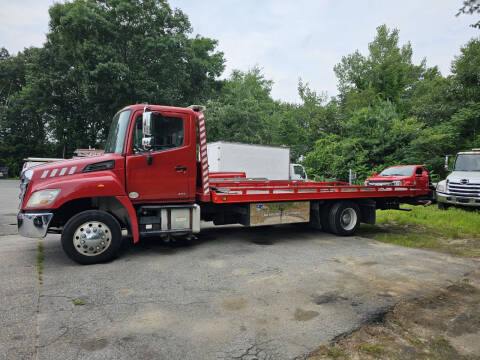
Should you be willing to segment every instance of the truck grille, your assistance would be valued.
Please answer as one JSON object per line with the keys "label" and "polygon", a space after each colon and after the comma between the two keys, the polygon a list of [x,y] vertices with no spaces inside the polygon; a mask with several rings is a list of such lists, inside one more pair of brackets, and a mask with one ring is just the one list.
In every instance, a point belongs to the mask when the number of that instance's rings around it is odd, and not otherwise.
{"label": "truck grille", "polygon": [[472,198],[479,198],[480,200],[480,184],[462,184],[459,182],[449,182],[448,185],[448,191],[449,195],[460,196]]}
{"label": "truck grille", "polygon": [[380,181],[372,180],[374,181],[369,181],[368,180],[367,185],[374,186],[393,186],[393,181]]}

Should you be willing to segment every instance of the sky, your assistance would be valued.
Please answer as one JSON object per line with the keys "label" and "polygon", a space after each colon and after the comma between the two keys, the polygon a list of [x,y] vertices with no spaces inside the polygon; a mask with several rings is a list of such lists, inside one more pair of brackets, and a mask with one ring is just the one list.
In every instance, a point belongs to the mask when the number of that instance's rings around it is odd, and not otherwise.
{"label": "sky", "polygon": [[[472,38],[480,35],[479,31],[468,26],[477,21],[477,17],[469,15],[454,16],[462,4],[461,0],[312,0],[169,0],[171,6],[182,10],[188,15],[193,28],[192,36],[197,34],[219,40],[219,49],[225,53],[226,69],[223,77],[228,77],[233,69],[246,70],[258,65],[267,79],[273,79],[272,98],[289,102],[300,102],[297,87],[300,78],[317,92],[325,92],[330,96],[337,95],[337,82],[333,68],[343,57],[357,50],[367,55],[368,44],[374,37],[378,26],[385,24],[390,28],[399,28],[401,45],[409,41],[412,45],[414,62],[418,63],[425,57],[429,66],[438,65],[443,75],[449,75],[452,59],[460,53],[460,48]],[[0,0],[0,44],[12,54],[31,46],[42,46],[48,31],[48,9],[55,0]]]}

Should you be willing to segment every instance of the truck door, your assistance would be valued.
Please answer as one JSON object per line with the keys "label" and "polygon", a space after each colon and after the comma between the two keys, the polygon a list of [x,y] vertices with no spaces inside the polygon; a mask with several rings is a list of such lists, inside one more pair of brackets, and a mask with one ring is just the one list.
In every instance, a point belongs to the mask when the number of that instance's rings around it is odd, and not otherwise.
{"label": "truck door", "polygon": [[417,186],[417,188],[427,188],[428,186],[429,181],[428,174],[423,167],[417,167],[415,171],[415,178]]}
{"label": "truck door", "polygon": [[152,138],[150,147],[146,148],[142,145],[143,132],[142,125],[142,110],[134,115],[135,119],[131,142],[131,150],[127,151],[126,168],[127,192],[132,201],[156,201],[160,202],[187,201],[194,199],[196,169],[195,156],[195,146],[190,133],[189,118],[188,114],[168,112],[163,113],[153,112],[151,127]]}

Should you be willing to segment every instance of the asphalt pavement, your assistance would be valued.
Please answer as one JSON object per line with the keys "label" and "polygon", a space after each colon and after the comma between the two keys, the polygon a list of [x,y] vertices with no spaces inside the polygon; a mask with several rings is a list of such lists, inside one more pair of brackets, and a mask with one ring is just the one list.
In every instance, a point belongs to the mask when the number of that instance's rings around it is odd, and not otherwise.
{"label": "asphalt pavement", "polygon": [[24,238],[15,233],[15,216],[18,206],[18,181],[0,181],[0,323],[0,359],[287,359],[302,358],[316,350],[319,345],[379,317],[399,300],[426,294],[436,288],[450,284],[479,266],[477,261],[434,252],[399,247],[360,237],[338,237],[298,226],[273,226],[251,229],[235,226],[214,227],[204,222],[198,242],[186,247],[165,246],[153,239],[133,245],[127,241],[118,260],[105,264],[82,266],[71,261],[62,251],[58,235],[50,235],[43,239],[43,269],[40,282],[37,264],[39,240]]}

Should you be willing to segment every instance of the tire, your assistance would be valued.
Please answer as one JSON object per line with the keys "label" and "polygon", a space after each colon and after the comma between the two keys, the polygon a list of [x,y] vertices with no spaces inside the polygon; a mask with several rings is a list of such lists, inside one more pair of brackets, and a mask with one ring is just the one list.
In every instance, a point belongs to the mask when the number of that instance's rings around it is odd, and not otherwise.
{"label": "tire", "polygon": [[358,228],[360,224],[361,214],[359,206],[355,202],[349,201],[340,201],[335,203],[334,203],[330,209],[328,219],[331,232],[337,235],[344,236],[349,236],[354,234]]}
{"label": "tire", "polygon": [[330,203],[325,203],[320,209],[320,219],[321,227],[324,232],[331,233],[332,231],[329,222],[329,215],[332,204]]}
{"label": "tire", "polygon": [[438,205],[438,209],[441,210],[447,210],[449,207],[449,205],[444,203],[439,202],[437,203]]}
{"label": "tire", "polygon": [[70,218],[64,227],[61,238],[62,246],[64,251],[71,259],[80,264],[84,265],[105,262],[113,259],[117,256],[121,246],[122,240],[121,226],[115,217],[104,211],[94,210],[88,210],[79,213]]}

